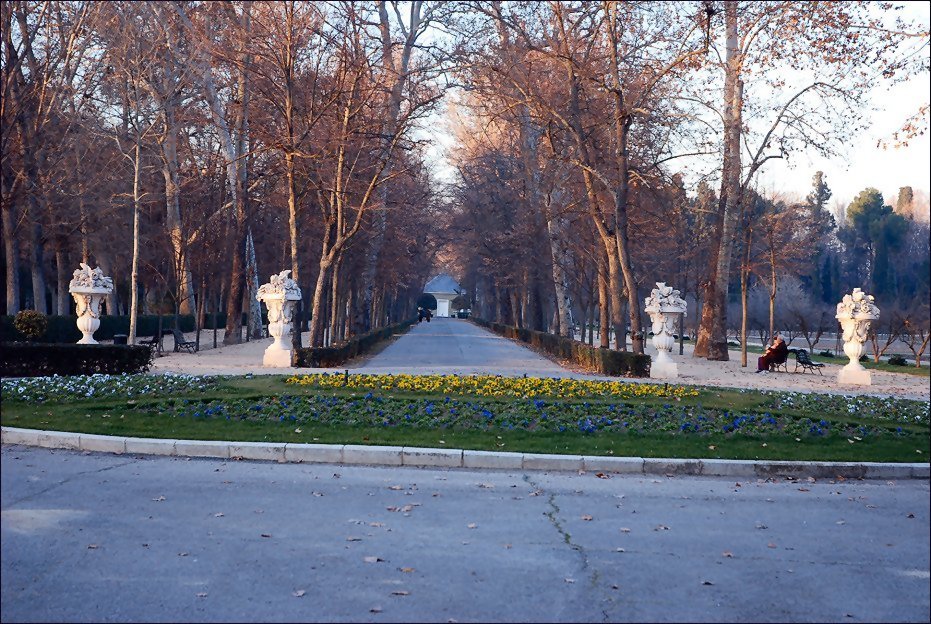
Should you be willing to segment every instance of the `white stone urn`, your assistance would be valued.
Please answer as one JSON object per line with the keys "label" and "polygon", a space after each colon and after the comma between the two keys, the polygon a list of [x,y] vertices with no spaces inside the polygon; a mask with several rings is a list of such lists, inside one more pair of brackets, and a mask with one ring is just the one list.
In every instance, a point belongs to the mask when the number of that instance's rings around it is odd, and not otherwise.
{"label": "white stone urn", "polygon": [[270,367],[290,367],[292,360],[292,351],[290,339],[295,303],[302,298],[301,291],[295,281],[289,277],[291,270],[283,270],[279,274],[270,276],[270,282],[262,285],[257,292],[256,299],[265,303],[268,309],[269,333],[274,339],[273,343],[266,349],[263,359],[263,366]]}
{"label": "white stone urn", "polygon": [[680,292],[662,282],[656,282],[657,288],[653,289],[650,296],[645,299],[645,311],[651,316],[653,336],[653,344],[657,350],[656,360],[651,364],[650,377],[661,379],[673,379],[678,377],[677,365],[670,357],[675,341],[674,337],[680,316],[686,312],[687,304],[680,296]]}
{"label": "white stone urn", "polygon": [[844,343],[844,352],[850,359],[849,363],[838,372],[838,383],[843,384],[871,385],[871,373],[858,362],[864,351],[864,344],[867,339],[871,322],[879,318],[880,310],[874,303],[874,297],[865,293],[859,288],[855,288],[852,293],[844,296],[842,301],[837,306],[836,317],[841,326]]}
{"label": "white stone urn", "polygon": [[104,297],[113,291],[112,279],[104,275],[100,268],[92,269],[85,263],[80,263],[81,267],[73,272],[73,278],[69,285],[69,291],[72,295],[76,304],[77,326],[83,335],[77,344],[99,344],[92,336],[100,325],[100,305]]}

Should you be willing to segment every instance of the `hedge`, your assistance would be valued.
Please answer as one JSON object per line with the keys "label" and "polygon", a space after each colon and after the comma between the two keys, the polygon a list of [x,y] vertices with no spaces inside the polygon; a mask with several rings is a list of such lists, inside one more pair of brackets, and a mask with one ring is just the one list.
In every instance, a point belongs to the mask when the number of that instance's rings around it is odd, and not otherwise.
{"label": "hedge", "polygon": [[613,376],[649,377],[651,361],[650,355],[616,351],[587,345],[565,337],[538,331],[518,328],[474,317],[470,319],[477,324],[507,338],[512,338],[539,348],[550,354],[573,362],[602,374]]}
{"label": "hedge", "polygon": [[[76,343],[82,336],[76,325],[77,316],[73,315],[60,316],[52,315],[47,317],[48,327],[44,335],[35,342],[44,343]],[[100,319],[101,323],[94,335],[95,340],[111,340],[115,334],[129,334],[129,316],[102,315]],[[13,325],[14,316],[5,315],[0,317],[0,342],[24,341],[26,337],[20,334]],[[156,335],[158,328],[158,315],[137,315],[137,337],[147,337]],[[195,328],[194,315],[179,315],[180,328],[184,332],[193,332]],[[173,314],[162,315],[162,325],[163,333],[169,333],[174,326],[175,318]],[[217,325],[220,330],[226,327],[226,313],[217,313]],[[213,329],[213,313],[206,313],[203,329]],[[267,324],[267,317],[263,310],[263,324]],[[242,323],[246,323],[246,317],[244,313]]]}
{"label": "hedge", "polygon": [[5,342],[0,344],[0,377],[28,377],[58,375],[88,375],[98,373],[113,374],[146,372],[151,365],[153,354],[149,347],[134,345],[94,345]]}
{"label": "hedge", "polygon": [[293,358],[293,366],[298,367],[336,367],[357,356],[366,353],[379,343],[390,338],[395,334],[403,332],[416,322],[416,318],[400,323],[387,326],[353,338],[344,343],[328,347],[308,347],[296,349]]}

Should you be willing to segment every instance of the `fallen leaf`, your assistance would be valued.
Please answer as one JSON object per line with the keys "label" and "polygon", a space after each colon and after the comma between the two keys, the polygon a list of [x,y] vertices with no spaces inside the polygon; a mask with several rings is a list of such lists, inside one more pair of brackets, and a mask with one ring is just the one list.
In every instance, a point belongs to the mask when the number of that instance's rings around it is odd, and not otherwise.
{"label": "fallen leaf", "polygon": [[808,476],[807,481],[810,483],[815,483],[816,481],[817,480],[813,477]]}
{"label": "fallen leaf", "polygon": [[495,485],[486,483],[481,483],[477,485],[479,488],[488,489],[493,489]]}
{"label": "fallen leaf", "polygon": [[616,552],[623,553],[627,551],[623,548],[619,548],[621,547],[615,549]]}
{"label": "fallen leaf", "polygon": [[155,502],[160,502],[166,500],[165,496],[160,496],[156,498],[151,499]]}
{"label": "fallen leaf", "polygon": [[262,535],[261,533],[261,537],[266,538],[270,538],[273,536],[270,534],[263,533]]}
{"label": "fallen leaf", "polygon": [[380,613],[384,610],[379,606],[374,606],[369,609],[369,612],[374,613]]}
{"label": "fallen leaf", "polygon": [[531,496],[538,496],[543,494],[543,491],[541,490],[535,490],[528,495]]}
{"label": "fallen leaf", "polygon": [[361,537],[352,536],[348,536],[345,541],[352,542],[362,541]]}
{"label": "fallen leaf", "polygon": [[592,521],[593,519],[594,518],[590,515],[582,515],[581,518],[584,521]]}
{"label": "fallen leaf", "polygon": [[842,525],[846,524],[844,520],[840,520],[835,523],[838,525]]}
{"label": "fallen leaf", "polygon": [[512,549],[512,544],[505,544],[504,547],[506,549]]}
{"label": "fallen leaf", "polygon": [[620,528],[620,531],[623,533],[630,533],[632,529],[628,528]]}
{"label": "fallen leaf", "polygon": [[411,512],[414,506],[415,505],[408,504],[406,505],[405,505],[401,508],[401,512],[406,513]]}
{"label": "fallen leaf", "polygon": [[866,508],[871,509],[876,509],[877,507],[876,505],[872,505],[868,504],[867,506],[866,504]]}
{"label": "fallen leaf", "polygon": [[798,488],[798,491],[803,492],[808,492],[811,490],[807,488]]}
{"label": "fallen leaf", "polygon": [[380,522],[373,522],[369,523],[370,528],[371,527],[380,527],[384,526],[384,523]]}
{"label": "fallen leaf", "polygon": [[657,525],[654,529],[654,531],[669,530],[669,527],[661,524],[659,525]]}
{"label": "fallen leaf", "polygon": [[376,556],[367,556],[363,558],[363,559],[365,563],[371,563],[384,562],[384,559],[381,558]]}
{"label": "fallen leaf", "polygon": [[221,512],[218,512],[214,514],[214,517],[222,517],[225,515]]}
{"label": "fallen leaf", "polygon": [[605,473],[599,472],[595,474],[596,477],[602,479],[608,479],[611,477]]}
{"label": "fallen leaf", "polygon": [[304,591],[306,590],[299,590],[292,592],[292,595],[299,598],[304,596],[306,592]]}
{"label": "fallen leaf", "polygon": [[196,594],[196,597],[200,598],[204,598],[207,597],[208,594],[205,592],[201,592]]}
{"label": "fallen leaf", "polygon": [[324,494],[320,492],[316,491],[314,491],[313,490],[312,495],[316,497],[320,497],[324,496]]}
{"label": "fallen leaf", "polygon": [[730,551],[724,551],[722,554],[723,557],[728,558],[733,558],[734,554]]}
{"label": "fallen leaf", "polygon": [[575,579],[569,578],[564,578],[565,582],[569,584],[575,583]]}
{"label": "fallen leaf", "polygon": [[185,552],[181,552],[177,554],[179,555],[177,556],[181,557],[185,557],[189,555],[189,553]]}
{"label": "fallen leaf", "polygon": [[475,523],[469,523],[466,528],[473,529],[477,528],[477,524]]}
{"label": "fallen leaf", "polygon": [[390,512],[396,512],[400,510],[400,508],[396,506],[388,506],[390,507],[386,507],[386,510]]}
{"label": "fallen leaf", "polygon": [[714,583],[706,580],[702,582],[702,585],[710,586],[714,585]]}
{"label": "fallen leaf", "polygon": [[403,487],[399,485],[392,485],[387,488],[390,490],[398,491],[403,489]]}
{"label": "fallen leaf", "polygon": [[756,529],[764,530],[768,528],[768,526],[764,524],[760,523],[756,523],[755,526]]}
{"label": "fallen leaf", "polygon": [[716,448],[716,446],[714,445],[710,445],[707,447],[711,450],[715,450]]}
{"label": "fallen leaf", "polygon": [[97,549],[100,547],[96,544],[90,544],[86,547],[89,549]]}
{"label": "fallen leaf", "polygon": [[915,518],[915,514],[913,513],[908,513],[906,517],[909,518]]}
{"label": "fallen leaf", "polygon": [[616,590],[619,589],[619,585],[615,584],[612,584],[611,588]]}
{"label": "fallen leaf", "polygon": [[404,573],[411,573],[415,571],[415,568],[411,567],[403,567],[399,568],[399,570]]}
{"label": "fallen leaf", "polygon": [[777,544],[771,542],[767,544],[767,547],[773,549],[777,548]]}
{"label": "fallen leaf", "polygon": [[401,596],[405,596],[409,595],[410,592],[405,590],[396,590],[391,592],[392,595]]}

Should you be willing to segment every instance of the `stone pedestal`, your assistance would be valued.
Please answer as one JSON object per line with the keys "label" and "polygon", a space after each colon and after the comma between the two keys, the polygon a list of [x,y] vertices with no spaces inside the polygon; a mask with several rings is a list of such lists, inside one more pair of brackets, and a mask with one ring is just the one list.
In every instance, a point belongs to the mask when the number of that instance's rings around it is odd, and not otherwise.
{"label": "stone pedestal", "polygon": [[678,377],[677,364],[671,359],[670,355],[675,344],[674,334],[678,324],[679,316],[685,313],[687,304],[679,295],[679,291],[671,288],[660,282],[645,301],[645,311],[650,314],[653,334],[653,344],[657,351],[657,358],[651,363],[650,377],[657,379],[674,379]]}
{"label": "stone pedestal", "polygon": [[852,294],[844,296],[843,300],[838,304],[836,317],[841,326],[844,343],[844,351],[850,361],[838,373],[837,379],[839,384],[852,385],[871,385],[871,373],[858,362],[864,351],[864,344],[867,339],[871,322],[879,318],[880,310],[873,304],[874,298],[862,292],[860,288],[855,288]]}
{"label": "stone pedestal", "polygon": [[301,300],[301,291],[294,281],[288,277],[290,270],[286,270],[277,275],[273,275],[270,282],[261,286],[256,296],[257,300],[264,302],[268,308],[269,334],[275,339],[266,350],[263,357],[263,367],[291,367],[293,351],[290,340],[294,309],[297,301]]}
{"label": "stone pedestal", "polygon": [[81,268],[74,271],[69,287],[69,291],[72,295],[76,304],[77,326],[83,335],[77,344],[98,344],[93,335],[100,325],[100,306],[103,299],[113,291],[112,278],[103,275],[100,269],[92,269],[87,265],[81,262]]}

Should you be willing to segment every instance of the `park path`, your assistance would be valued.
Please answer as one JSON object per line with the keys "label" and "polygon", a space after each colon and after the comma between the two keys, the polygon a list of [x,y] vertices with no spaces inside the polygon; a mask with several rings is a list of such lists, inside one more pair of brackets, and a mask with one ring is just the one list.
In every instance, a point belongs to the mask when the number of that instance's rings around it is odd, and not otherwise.
{"label": "park path", "polygon": [[363,362],[357,364],[355,370],[364,373],[455,374],[499,374],[509,376],[571,376],[571,372],[552,361],[513,341],[502,338],[468,321],[456,319],[436,318],[429,322],[423,322],[413,326],[409,331],[376,355]]}

